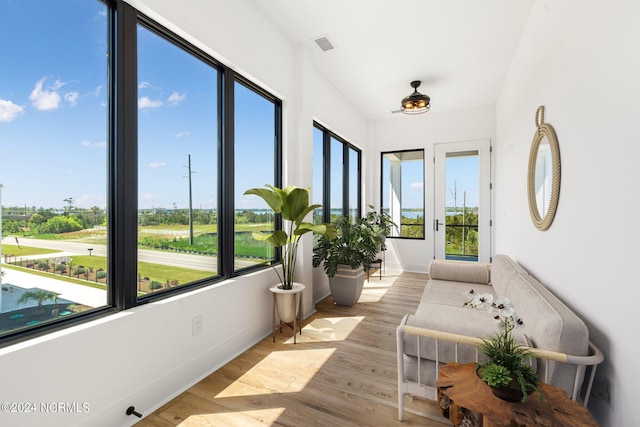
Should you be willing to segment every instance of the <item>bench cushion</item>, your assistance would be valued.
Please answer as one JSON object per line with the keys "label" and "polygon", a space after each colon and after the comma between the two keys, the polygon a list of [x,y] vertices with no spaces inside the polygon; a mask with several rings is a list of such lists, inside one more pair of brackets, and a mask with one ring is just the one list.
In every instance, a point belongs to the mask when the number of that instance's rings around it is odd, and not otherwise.
{"label": "bench cushion", "polygon": [[488,285],[490,281],[490,265],[482,263],[461,261],[437,260],[432,260],[429,270],[429,278],[459,282],[476,283]]}

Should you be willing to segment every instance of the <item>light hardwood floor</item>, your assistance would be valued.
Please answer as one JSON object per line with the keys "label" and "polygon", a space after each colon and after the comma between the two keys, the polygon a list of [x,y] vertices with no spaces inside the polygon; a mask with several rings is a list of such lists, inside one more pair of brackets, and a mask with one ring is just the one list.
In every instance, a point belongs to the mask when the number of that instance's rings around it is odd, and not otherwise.
{"label": "light hardwood floor", "polygon": [[269,336],[138,423],[136,427],[249,426],[381,426],[450,426],[433,401],[405,397],[405,422],[399,422],[397,418],[397,376],[395,330],[405,312],[414,312],[428,276],[415,273],[394,273],[387,271],[380,280],[378,274],[372,274],[370,282],[366,282],[362,297],[354,307],[336,306],[330,296],[316,304],[317,312],[304,322],[303,331],[294,346],[289,327],[277,334],[275,344]]}

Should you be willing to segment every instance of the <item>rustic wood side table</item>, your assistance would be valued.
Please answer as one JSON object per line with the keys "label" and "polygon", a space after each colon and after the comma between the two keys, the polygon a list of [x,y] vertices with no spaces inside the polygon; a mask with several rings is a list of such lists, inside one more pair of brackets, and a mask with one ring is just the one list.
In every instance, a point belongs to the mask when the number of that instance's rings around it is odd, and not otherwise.
{"label": "rustic wood side table", "polygon": [[517,402],[513,403],[505,401],[493,395],[489,387],[477,377],[475,370],[475,363],[464,364],[450,363],[440,368],[440,375],[437,381],[438,401],[442,414],[456,426],[475,427],[493,427],[556,426],[578,427],[593,426],[598,426],[589,413],[580,403],[570,399],[564,390],[542,383],[541,388],[544,395],[544,400],[540,401],[539,393],[535,392],[528,396],[526,403]]}

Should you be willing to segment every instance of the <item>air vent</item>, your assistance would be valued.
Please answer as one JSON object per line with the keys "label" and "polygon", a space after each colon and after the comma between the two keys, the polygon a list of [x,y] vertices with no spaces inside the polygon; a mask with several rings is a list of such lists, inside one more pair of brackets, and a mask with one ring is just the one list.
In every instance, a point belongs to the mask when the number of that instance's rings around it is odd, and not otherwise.
{"label": "air vent", "polygon": [[319,47],[325,52],[331,50],[336,48],[328,38],[327,36],[322,36],[315,39],[314,40]]}

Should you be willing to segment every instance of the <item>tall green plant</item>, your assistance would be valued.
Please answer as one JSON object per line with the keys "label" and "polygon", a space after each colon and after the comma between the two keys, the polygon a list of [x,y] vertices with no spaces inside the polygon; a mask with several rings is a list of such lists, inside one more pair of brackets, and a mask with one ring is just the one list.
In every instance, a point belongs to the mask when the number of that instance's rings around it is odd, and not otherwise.
{"label": "tall green plant", "polygon": [[380,213],[376,211],[373,205],[368,205],[370,211],[362,218],[361,222],[371,229],[375,236],[377,244],[379,245],[379,250],[386,250],[386,239],[391,233],[392,228],[397,229],[397,225],[392,221],[390,215],[383,210]]}
{"label": "tall green plant", "polygon": [[354,269],[362,265],[365,270],[369,269],[372,261],[374,260],[379,248],[377,236],[373,229],[360,219],[353,223],[350,217],[341,217],[334,223],[339,235],[336,238],[331,240],[324,237],[319,238],[314,249],[313,262],[313,266],[318,267],[322,262],[325,271],[328,277],[333,277],[336,273],[339,265],[347,265]]}
{"label": "tall green plant", "polygon": [[282,276],[275,270],[282,284],[282,289],[292,289],[300,236],[310,232],[323,236],[330,240],[336,237],[337,232],[334,226],[330,224],[322,224],[316,225],[303,221],[306,216],[321,205],[317,204],[309,205],[309,190],[290,185],[283,189],[266,184],[265,188],[253,188],[245,191],[245,195],[251,194],[261,197],[273,211],[277,215],[281,215],[282,219],[286,221],[283,225],[283,229],[277,230],[270,234],[259,232],[252,233],[254,239],[269,242],[273,247],[282,248],[282,266],[283,272]]}

